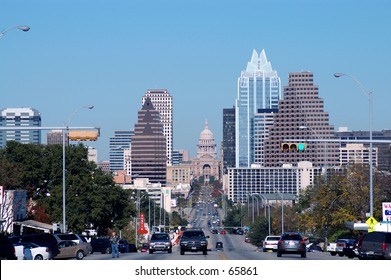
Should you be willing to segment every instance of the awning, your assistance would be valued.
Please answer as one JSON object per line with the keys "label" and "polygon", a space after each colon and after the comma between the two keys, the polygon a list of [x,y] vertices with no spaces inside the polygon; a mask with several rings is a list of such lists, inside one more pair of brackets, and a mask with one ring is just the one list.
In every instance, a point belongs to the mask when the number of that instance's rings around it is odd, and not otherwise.
{"label": "awning", "polygon": [[36,229],[41,230],[48,233],[52,231],[53,230],[53,226],[52,224],[48,224],[41,222],[40,222],[33,220],[26,220],[24,221],[14,221],[15,226],[16,225],[20,225],[21,229],[21,232],[23,232],[23,227],[27,227]]}

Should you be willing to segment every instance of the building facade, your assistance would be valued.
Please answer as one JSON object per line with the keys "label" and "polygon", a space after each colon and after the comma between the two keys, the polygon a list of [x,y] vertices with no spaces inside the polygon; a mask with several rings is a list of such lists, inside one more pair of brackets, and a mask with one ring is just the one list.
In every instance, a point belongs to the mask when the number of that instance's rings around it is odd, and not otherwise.
{"label": "building facade", "polygon": [[125,150],[130,149],[132,136],[134,135],[134,130],[119,130],[114,132],[114,137],[110,137],[109,142],[109,153],[110,171],[114,171],[125,170]]}
{"label": "building facade", "polygon": [[0,130],[0,149],[6,146],[7,141],[16,141],[25,144],[31,143],[36,144],[41,144],[41,131],[32,129],[26,130],[12,130],[13,127],[18,128],[26,128],[41,127],[41,116],[39,111],[33,108],[5,108],[0,111],[0,127],[4,127],[8,130]]}
{"label": "building facade", "polygon": [[278,111],[278,109],[260,109],[254,116],[254,122],[252,130],[252,134],[254,135],[254,163],[263,166],[265,165],[265,143],[264,145],[265,140],[269,138],[269,129],[273,124],[274,120],[274,116]]}
{"label": "building facade", "polygon": [[227,108],[223,109],[223,136],[221,148],[222,152],[221,153],[222,168],[223,174],[227,174],[229,167],[235,167],[235,107],[231,108]]}
{"label": "building facade", "polygon": [[[373,143],[373,165],[380,170],[385,171],[391,171],[391,152],[390,147],[391,139],[391,130],[382,130],[380,131],[372,131],[372,139],[376,141],[376,140],[385,141],[390,141],[389,143]],[[370,135],[369,131],[350,131],[344,127],[335,132],[335,137],[341,140],[357,140],[357,144],[361,140],[366,140],[367,142],[370,138]],[[370,143],[363,143],[363,149],[369,150]],[[345,148],[349,142],[341,142],[341,148]],[[375,166],[375,158],[377,159]]]}
{"label": "building facade", "polygon": [[154,107],[149,97],[147,97],[141,109],[138,113],[138,118],[131,141],[132,178],[148,178],[150,183],[161,183],[164,187],[166,184],[166,139],[163,133],[163,125],[160,120],[160,114]]}
{"label": "building facade", "polygon": [[209,182],[212,176],[216,181],[220,179],[220,162],[217,158],[216,146],[213,134],[209,129],[207,120],[205,123],[204,130],[200,134],[199,140],[197,146],[197,153],[196,158],[192,160],[192,173],[194,179],[199,180],[202,176],[205,182]]}
{"label": "building facade", "polygon": [[144,104],[146,98],[150,98],[151,101],[155,109],[159,112],[160,116],[160,120],[163,125],[163,133],[166,139],[167,166],[172,164],[173,142],[173,102],[172,97],[169,92],[165,89],[149,89],[142,98],[142,104]]}
{"label": "building facade", "polygon": [[281,82],[277,72],[272,69],[271,63],[267,60],[266,55],[264,50],[259,54],[254,50],[250,61],[248,62],[246,70],[242,71],[238,81],[238,91],[235,103],[235,125],[236,129],[235,136],[235,150],[236,154],[235,167],[248,167],[255,162],[254,149],[254,137],[252,129],[254,124],[254,117],[259,109],[278,109],[279,101],[281,98]]}
{"label": "building facade", "polygon": [[227,178],[224,188],[228,198],[229,199],[235,202],[246,203],[255,196],[262,199],[265,203],[268,200],[297,200],[302,190],[303,190],[314,182],[314,178],[322,173],[320,167],[313,167],[310,162],[301,162],[295,167],[288,165],[281,167],[275,167],[267,168],[257,165],[247,168],[229,168]]}
{"label": "building facade", "polygon": [[[279,101],[278,111],[274,116],[273,125],[269,127],[269,132],[268,139],[265,140],[264,159],[264,167],[277,167],[283,164],[291,164],[295,167],[298,162],[305,161],[312,162],[315,167],[324,167],[339,166],[339,143],[326,142],[322,142],[321,139],[335,139],[333,126],[329,124],[329,114],[324,111],[324,103],[318,94],[318,86],[314,85],[312,72],[296,72],[288,74],[288,86],[284,86],[284,99]],[[281,146],[289,140],[303,140],[306,146],[305,151],[291,150],[284,150]]]}

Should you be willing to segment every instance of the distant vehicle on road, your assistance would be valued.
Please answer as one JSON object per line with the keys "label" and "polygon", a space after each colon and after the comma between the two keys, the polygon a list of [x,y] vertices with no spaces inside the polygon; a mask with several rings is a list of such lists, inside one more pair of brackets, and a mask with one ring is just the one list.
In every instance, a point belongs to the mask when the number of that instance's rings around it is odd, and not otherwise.
{"label": "distant vehicle on road", "polygon": [[168,253],[172,253],[172,246],[171,239],[168,233],[162,232],[160,233],[154,233],[151,237],[151,238],[149,242],[149,254],[152,254],[157,251],[167,251]]}
{"label": "distant vehicle on road", "polygon": [[182,236],[180,240],[180,254],[183,255],[187,252],[197,252],[202,251],[203,255],[207,255],[208,242],[207,239],[210,236],[205,236],[203,230],[199,229],[186,229],[182,234]]}
{"label": "distant vehicle on road", "polygon": [[276,251],[277,249],[279,239],[280,241],[281,236],[267,236],[263,242],[263,252],[270,250]]}
{"label": "distant vehicle on road", "polygon": [[217,242],[216,241],[216,246],[215,247],[217,251],[223,251],[223,242],[219,242],[221,241]]}
{"label": "distant vehicle on road", "polygon": [[283,233],[278,243],[277,250],[277,257],[281,257],[283,253],[284,254],[300,254],[302,258],[306,258],[306,245],[300,233],[292,232],[286,232],[288,233]]}

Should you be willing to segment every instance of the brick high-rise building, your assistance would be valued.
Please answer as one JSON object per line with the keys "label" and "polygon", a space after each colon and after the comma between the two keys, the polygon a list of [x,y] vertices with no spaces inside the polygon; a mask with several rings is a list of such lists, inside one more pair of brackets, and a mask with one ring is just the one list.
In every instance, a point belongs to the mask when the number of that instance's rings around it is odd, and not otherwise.
{"label": "brick high-rise building", "polygon": [[166,139],[163,133],[163,125],[160,120],[159,112],[155,109],[149,97],[147,97],[144,102],[142,108],[138,113],[138,120],[135,125],[134,134],[131,139],[132,177],[133,179],[138,178],[148,178],[150,183],[161,183],[164,187],[166,184]]}
{"label": "brick high-rise building", "polygon": [[308,161],[313,163],[313,166],[329,167],[339,165],[339,143],[307,141],[305,151],[289,150],[282,150],[281,145],[288,139],[313,139],[317,140],[334,138],[334,130],[333,126],[329,124],[329,114],[324,111],[324,100],[318,96],[318,86],[314,85],[313,80],[313,73],[309,72],[297,72],[289,74],[288,86],[284,86],[284,99],[279,101],[278,112],[274,116],[273,124],[269,129],[269,135],[265,142],[265,167],[277,167],[283,164],[291,164],[295,166],[301,161]]}

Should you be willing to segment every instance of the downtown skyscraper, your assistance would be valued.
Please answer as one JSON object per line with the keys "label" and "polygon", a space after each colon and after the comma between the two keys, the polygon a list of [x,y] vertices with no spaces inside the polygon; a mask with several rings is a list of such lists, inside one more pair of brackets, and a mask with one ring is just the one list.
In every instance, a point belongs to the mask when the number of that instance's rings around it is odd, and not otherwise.
{"label": "downtown skyscraper", "polygon": [[159,112],[160,116],[160,120],[163,125],[163,133],[166,139],[166,162],[168,166],[172,165],[173,143],[173,106],[172,97],[167,89],[149,89],[142,98],[142,104],[144,104],[146,98],[150,98],[154,108]]}
{"label": "downtown skyscraper", "polygon": [[[265,151],[264,162],[264,167],[278,167],[284,164],[290,164],[296,167],[299,162],[306,161],[310,162],[316,167],[321,167],[325,170],[328,167],[339,165],[339,143],[327,142],[322,142],[321,139],[334,139],[334,128],[329,122],[329,116],[328,112],[324,111],[324,100],[318,96],[319,87],[314,84],[314,76],[312,72],[293,72],[288,74],[288,85],[284,87],[284,97],[279,103],[279,107],[278,111],[274,116],[273,124],[268,129],[269,133],[268,138],[264,140]],[[305,151],[291,150],[283,150],[282,145],[287,139],[306,139],[305,143],[306,145]],[[315,139],[320,141],[309,141]]]}
{"label": "downtown skyscraper", "polygon": [[279,100],[281,99],[281,82],[277,72],[273,70],[270,62],[268,61],[264,49],[259,55],[254,49],[251,59],[247,64],[246,70],[242,71],[238,81],[238,89],[237,98],[235,102],[235,123],[236,127],[235,138],[236,152],[235,163],[236,167],[248,167],[255,162],[255,139],[254,135],[255,125],[255,117],[262,109],[278,109]]}
{"label": "downtown skyscraper", "polygon": [[149,97],[148,96],[138,113],[138,122],[135,124],[134,133],[131,140],[131,162],[132,178],[148,178],[150,183],[161,183],[164,187],[166,184],[166,139],[163,133],[163,125],[160,120],[160,114],[154,107]]}

